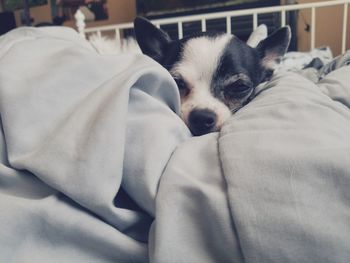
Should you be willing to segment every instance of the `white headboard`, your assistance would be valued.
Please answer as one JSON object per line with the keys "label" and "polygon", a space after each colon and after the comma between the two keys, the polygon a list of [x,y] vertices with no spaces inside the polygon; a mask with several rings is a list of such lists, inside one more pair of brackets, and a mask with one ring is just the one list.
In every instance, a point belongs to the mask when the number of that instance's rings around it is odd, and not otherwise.
{"label": "white headboard", "polygon": [[[311,10],[310,36],[310,46],[312,50],[315,46],[316,32],[316,9],[320,8],[336,6],[341,6],[343,10],[342,37],[341,48],[342,54],[346,49],[346,38],[348,21],[348,6],[350,0],[334,0],[330,1],[318,2],[310,3],[289,5],[285,5],[250,9],[229,11],[213,13],[195,15],[153,20],[151,21],[158,27],[164,25],[177,24],[179,38],[183,38],[183,23],[187,22],[200,21],[201,23],[201,31],[204,32],[206,31],[207,20],[223,18],[226,19],[226,32],[231,33],[231,17],[247,16],[251,15],[253,23],[253,29],[256,29],[258,25],[258,15],[270,13],[280,13],[281,17],[281,26],[286,26],[286,12],[291,11],[295,11],[308,9]],[[120,40],[122,36],[121,31],[127,29],[133,29],[133,23],[127,23],[104,26],[98,27],[86,28],[84,20],[85,20],[84,15],[78,10],[75,16],[77,29],[81,36],[85,37],[87,33],[95,33],[100,36],[102,31],[115,31],[115,36],[117,40]]]}

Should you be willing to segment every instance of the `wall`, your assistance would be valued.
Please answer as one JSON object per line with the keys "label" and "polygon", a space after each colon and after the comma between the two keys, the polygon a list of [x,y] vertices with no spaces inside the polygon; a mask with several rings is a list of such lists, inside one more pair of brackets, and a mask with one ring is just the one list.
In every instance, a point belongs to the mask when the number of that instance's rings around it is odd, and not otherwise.
{"label": "wall", "polygon": [[[107,20],[92,22],[87,22],[87,27],[107,25],[119,23],[130,22],[135,18],[136,14],[136,4],[135,0],[108,0],[107,3],[109,14],[109,19]],[[30,13],[32,18],[34,18],[34,24],[42,22],[52,22],[51,11],[51,7],[50,0],[48,0],[48,4],[46,5],[35,7],[30,8]],[[17,10],[15,13],[16,22],[19,27],[21,24],[20,19],[21,21],[20,14],[21,10]],[[75,28],[75,21],[67,21],[63,25]]]}
{"label": "wall", "polygon": [[[136,15],[136,1],[134,0],[108,0],[107,3],[108,10],[109,16],[108,20],[97,21],[89,22],[86,23],[86,27],[91,27],[107,25],[129,22],[133,21]],[[75,22],[73,21],[68,21],[64,23],[65,26],[74,27],[75,29]]]}
{"label": "wall", "polygon": [[[50,0],[48,0],[48,4],[30,8],[30,14],[34,21],[33,23],[34,25],[41,22],[51,22],[52,20],[51,13],[51,9]],[[15,13],[16,22],[17,26],[23,25],[21,23],[21,19],[20,14],[22,10],[16,10]]]}
{"label": "wall", "polygon": [[[326,45],[330,46],[335,56],[341,53],[342,34],[343,14],[343,10],[342,5],[339,6],[316,9],[316,47]],[[298,46],[300,51],[308,51],[310,48],[310,39],[311,33],[304,30],[305,25],[304,20],[311,24],[311,10],[305,9],[299,13],[298,24]],[[350,12],[349,12],[347,29],[347,49],[350,49]],[[297,2],[301,3],[320,2],[327,0],[300,0]]]}

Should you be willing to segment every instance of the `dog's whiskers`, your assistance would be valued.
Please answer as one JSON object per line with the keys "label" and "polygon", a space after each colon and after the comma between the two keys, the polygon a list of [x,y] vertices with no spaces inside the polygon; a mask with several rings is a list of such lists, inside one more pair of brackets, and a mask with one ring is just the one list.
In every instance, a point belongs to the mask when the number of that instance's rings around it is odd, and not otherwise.
{"label": "dog's whiskers", "polygon": [[232,115],[233,114],[240,110],[243,106],[243,105],[240,106],[236,108],[232,109],[231,110]]}

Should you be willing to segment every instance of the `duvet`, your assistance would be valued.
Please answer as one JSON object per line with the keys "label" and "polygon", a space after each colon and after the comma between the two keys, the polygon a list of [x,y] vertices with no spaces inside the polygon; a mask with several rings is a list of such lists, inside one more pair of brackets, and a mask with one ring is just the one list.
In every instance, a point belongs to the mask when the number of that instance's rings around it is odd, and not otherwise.
{"label": "duvet", "polygon": [[316,84],[293,72],[277,75],[268,83],[259,87],[252,102],[232,116],[220,132],[194,138],[179,117],[179,96],[175,83],[163,68],[143,55],[100,55],[72,30],[63,28],[20,28],[0,38],[0,262],[260,262],[350,262],[350,67],[344,67],[332,72]]}

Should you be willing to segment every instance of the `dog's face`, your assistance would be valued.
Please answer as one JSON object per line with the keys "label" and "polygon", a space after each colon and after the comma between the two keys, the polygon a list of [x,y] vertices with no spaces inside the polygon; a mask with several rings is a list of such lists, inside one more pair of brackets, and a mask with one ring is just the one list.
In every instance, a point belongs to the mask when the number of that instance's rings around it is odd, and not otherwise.
{"label": "dog's face", "polygon": [[251,47],[233,35],[204,33],[179,40],[171,40],[165,32],[157,28],[144,18],[136,18],[134,23],[137,41],[143,53],[151,57],[168,70],[175,80],[178,86],[181,98],[181,116],[194,135],[201,135],[219,130],[225,120],[229,118],[231,114],[247,103],[256,86],[270,77],[273,71],[274,62],[286,52],[290,39],[290,31],[288,27],[282,28],[259,43],[257,47]]}

